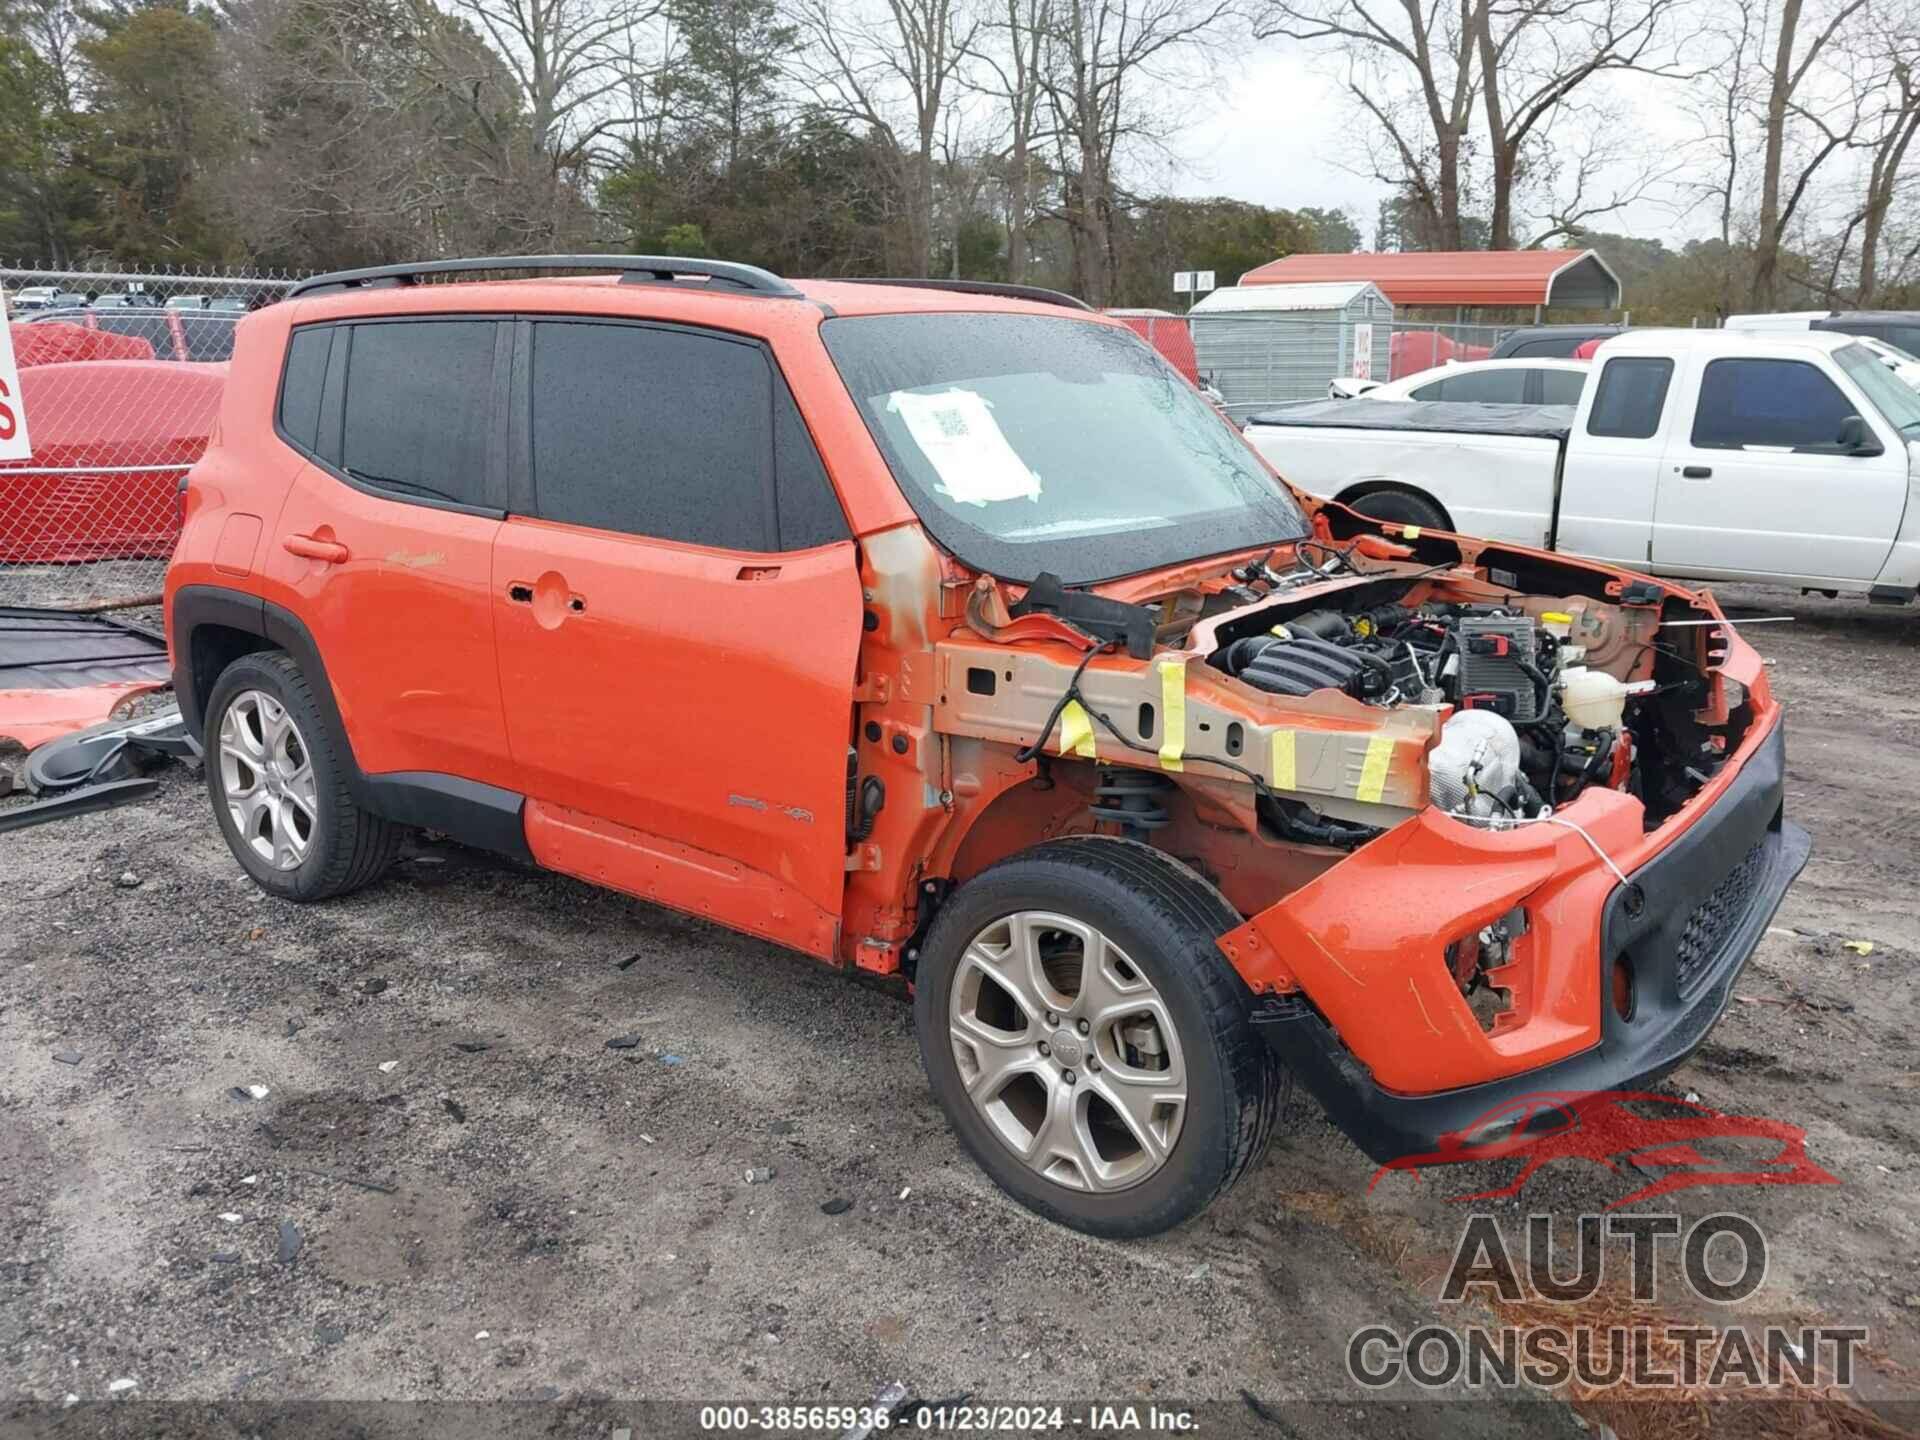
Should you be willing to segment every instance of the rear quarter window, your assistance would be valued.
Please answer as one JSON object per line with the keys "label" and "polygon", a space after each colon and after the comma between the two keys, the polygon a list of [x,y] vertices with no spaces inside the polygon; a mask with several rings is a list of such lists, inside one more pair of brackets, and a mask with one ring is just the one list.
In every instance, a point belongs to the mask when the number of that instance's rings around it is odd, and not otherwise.
{"label": "rear quarter window", "polygon": [[1672,359],[1652,357],[1621,357],[1608,360],[1602,365],[1587,425],[1587,434],[1608,438],[1645,439],[1657,434],[1674,367]]}
{"label": "rear quarter window", "polygon": [[321,399],[333,331],[330,327],[294,330],[289,344],[279,397],[278,420],[283,435],[295,446],[310,453],[316,450]]}

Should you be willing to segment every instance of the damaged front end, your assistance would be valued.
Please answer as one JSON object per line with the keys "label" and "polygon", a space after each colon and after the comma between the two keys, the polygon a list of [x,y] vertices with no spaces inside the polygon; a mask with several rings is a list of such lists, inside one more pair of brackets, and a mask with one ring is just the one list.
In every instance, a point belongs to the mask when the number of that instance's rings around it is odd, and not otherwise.
{"label": "damaged front end", "polygon": [[1219,943],[1252,992],[1252,1022],[1368,1152],[1384,1160],[1424,1147],[1516,1089],[1617,1087],[1663,1074],[1694,1048],[1725,1006],[1732,981],[1806,856],[1805,835],[1781,819],[1784,736],[1760,663],[1707,597],[1593,564],[1412,531],[1392,538],[1328,511],[1313,538],[1256,555],[1069,592],[1041,577],[1016,600],[988,577],[973,582],[963,629],[937,645],[935,729],[949,737],[963,805],[994,783],[1012,789],[1027,834],[1103,829],[1142,838],[1193,866],[1248,919]]}

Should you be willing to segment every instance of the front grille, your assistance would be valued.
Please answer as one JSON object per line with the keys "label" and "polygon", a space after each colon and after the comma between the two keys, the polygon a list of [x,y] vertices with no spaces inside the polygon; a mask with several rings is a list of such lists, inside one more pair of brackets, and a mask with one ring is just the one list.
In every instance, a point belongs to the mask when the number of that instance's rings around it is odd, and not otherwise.
{"label": "front grille", "polygon": [[1731,872],[1726,875],[1687,919],[1675,951],[1675,976],[1678,989],[1683,998],[1692,992],[1710,971],[1712,962],[1720,955],[1729,932],[1736,927],[1748,908],[1765,871],[1767,855],[1764,837]]}

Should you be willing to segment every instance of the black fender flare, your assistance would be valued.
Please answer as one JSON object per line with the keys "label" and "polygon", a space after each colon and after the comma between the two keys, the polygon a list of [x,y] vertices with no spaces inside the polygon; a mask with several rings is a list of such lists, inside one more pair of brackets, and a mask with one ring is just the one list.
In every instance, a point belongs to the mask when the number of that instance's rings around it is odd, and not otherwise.
{"label": "black fender flare", "polygon": [[349,766],[348,785],[356,803],[372,813],[399,823],[438,830],[465,844],[532,862],[523,824],[524,795],[453,774],[421,770],[368,775],[355,757],[321,651],[305,623],[285,608],[243,591],[208,585],[180,586],[170,602],[175,694],[189,733],[204,741],[205,718],[194,668],[194,631],[205,626],[218,626],[262,639],[266,646],[289,654],[310,681],[319,708]]}

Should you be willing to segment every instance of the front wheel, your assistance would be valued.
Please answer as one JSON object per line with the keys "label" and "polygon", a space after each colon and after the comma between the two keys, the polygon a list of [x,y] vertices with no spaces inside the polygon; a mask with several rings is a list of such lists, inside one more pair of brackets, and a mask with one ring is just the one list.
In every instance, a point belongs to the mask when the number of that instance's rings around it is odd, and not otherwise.
{"label": "front wheel", "polygon": [[1144,844],[1103,836],[1051,842],[1005,860],[964,885],[942,908],[926,940],[916,981],[915,1024],[931,1086],[962,1142],[998,1185],[1030,1208],[1079,1230],[1116,1239],[1158,1233],[1198,1214],[1252,1166],[1269,1138],[1278,1107],[1277,1066],[1245,1021],[1249,993],[1213,943],[1240,918],[1216,891],[1185,865]]}

